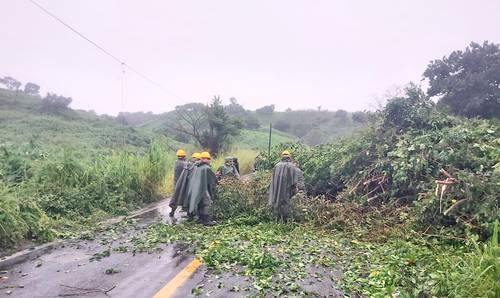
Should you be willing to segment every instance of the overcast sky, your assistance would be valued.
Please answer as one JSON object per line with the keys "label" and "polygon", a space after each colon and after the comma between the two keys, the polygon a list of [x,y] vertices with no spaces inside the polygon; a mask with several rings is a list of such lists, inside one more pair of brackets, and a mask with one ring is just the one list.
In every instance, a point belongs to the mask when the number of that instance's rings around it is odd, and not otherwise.
{"label": "overcast sky", "polygon": [[[163,112],[186,102],[207,102],[214,94],[226,99],[234,97],[248,108],[254,109],[274,102],[279,110],[322,107],[329,110],[344,109],[350,111],[369,109],[376,97],[381,97],[387,90],[411,81],[419,82],[427,63],[464,47],[471,41],[485,41],[500,42],[500,0],[460,1],[456,0],[372,1],[344,1],[238,0],[185,1],[63,0],[35,0],[49,10],[115,55],[181,98],[177,98],[129,71],[125,74],[123,110]],[[72,108],[94,109],[99,113],[117,114],[121,109],[121,74],[120,65],[47,15],[27,0],[0,0],[1,13],[0,24],[0,76],[10,75],[24,82],[31,81],[40,84],[43,92],[50,91],[73,97]]]}

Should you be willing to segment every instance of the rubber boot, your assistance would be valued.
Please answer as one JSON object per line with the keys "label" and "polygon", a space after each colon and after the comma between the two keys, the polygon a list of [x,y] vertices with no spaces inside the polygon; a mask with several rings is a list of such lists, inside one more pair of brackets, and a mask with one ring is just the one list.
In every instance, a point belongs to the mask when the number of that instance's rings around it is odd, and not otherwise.
{"label": "rubber boot", "polygon": [[208,215],[200,215],[199,218],[199,223],[200,223],[205,226],[214,226],[215,224],[215,222],[211,221]]}
{"label": "rubber boot", "polygon": [[174,216],[176,209],[177,208],[170,208],[172,209],[170,213],[169,214],[170,217],[174,217]]}

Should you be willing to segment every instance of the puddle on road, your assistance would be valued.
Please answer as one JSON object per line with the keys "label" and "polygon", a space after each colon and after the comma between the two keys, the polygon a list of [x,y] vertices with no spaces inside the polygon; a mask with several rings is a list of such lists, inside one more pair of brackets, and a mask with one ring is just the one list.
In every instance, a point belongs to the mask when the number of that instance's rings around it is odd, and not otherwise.
{"label": "puddle on road", "polygon": [[169,216],[171,209],[169,206],[167,201],[160,204],[154,209],[140,215],[135,218],[139,221],[137,223],[141,226],[146,226],[158,222],[169,224],[177,224],[185,219],[181,216],[186,214],[185,212],[181,212],[179,207],[177,210],[173,218]]}

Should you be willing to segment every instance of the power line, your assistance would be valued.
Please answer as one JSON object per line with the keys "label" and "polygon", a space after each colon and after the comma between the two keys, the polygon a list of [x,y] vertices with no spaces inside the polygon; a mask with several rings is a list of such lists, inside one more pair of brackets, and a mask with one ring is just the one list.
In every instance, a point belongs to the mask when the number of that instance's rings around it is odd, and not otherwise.
{"label": "power line", "polygon": [[111,53],[97,43],[93,41],[82,33],[77,30],[52,13],[34,0],[28,0],[33,4],[45,13],[53,18],[79,36],[88,42],[111,58],[117,62],[123,67],[127,68],[134,73],[150,83],[154,85],[160,89],[164,92],[175,97],[180,100],[185,101],[181,97],[177,95],[163,86],[137,70],[126,63],[121,59]]}

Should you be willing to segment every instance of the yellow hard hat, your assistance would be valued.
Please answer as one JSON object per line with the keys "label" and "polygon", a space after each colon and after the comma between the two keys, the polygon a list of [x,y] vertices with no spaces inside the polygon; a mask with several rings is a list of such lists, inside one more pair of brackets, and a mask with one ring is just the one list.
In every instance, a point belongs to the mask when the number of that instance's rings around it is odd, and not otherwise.
{"label": "yellow hard hat", "polygon": [[284,150],[286,151],[283,151],[281,155],[284,157],[289,156],[291,155],[289,151],[288,150]]}
{"label": "yellow hard hat", "polygon": [[200,159],[201,158],[211,159],[211,157],[210,153],[205,151],[206,152],[202,152],[200,155]]}
{"label": "yellow hard hat", "polygon": [[192,154],[192,158],[200,159],[201,158],[201,154],[197,152],[196,152]]}
{"label": "yellow hard hat", "polygon": [[177,150],[176,155],[178,157],[184,157],[186,156],[186,152],[182,149],[178,149],[180,150]]}

